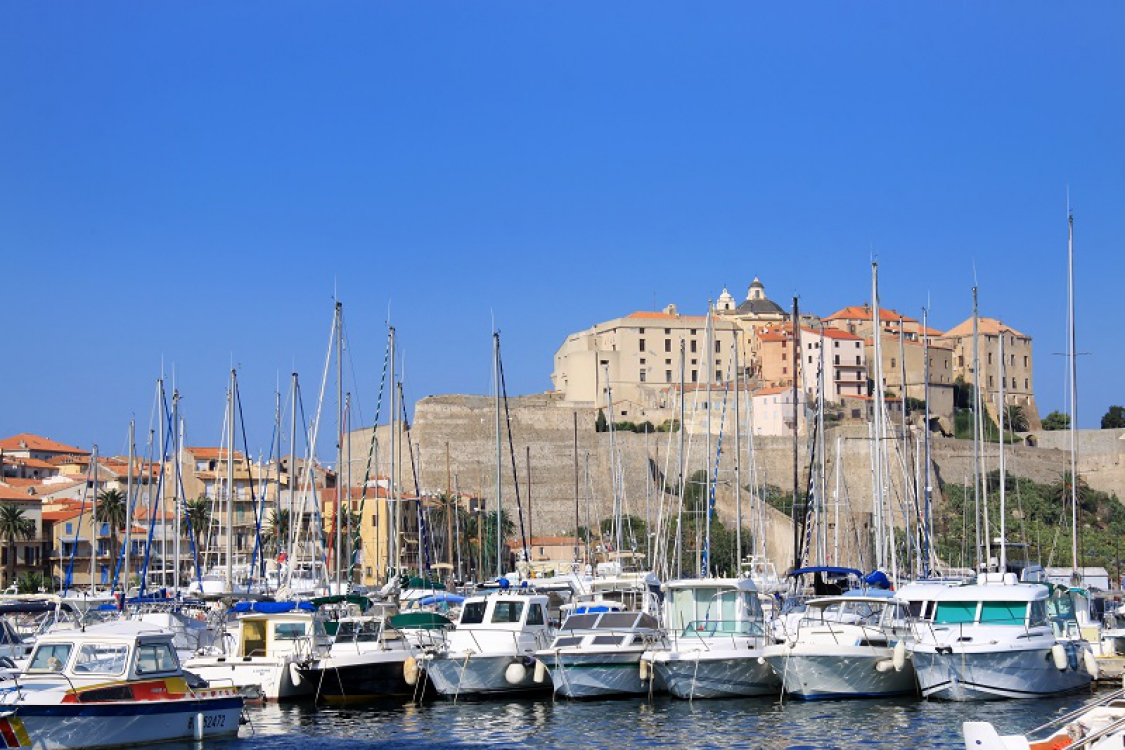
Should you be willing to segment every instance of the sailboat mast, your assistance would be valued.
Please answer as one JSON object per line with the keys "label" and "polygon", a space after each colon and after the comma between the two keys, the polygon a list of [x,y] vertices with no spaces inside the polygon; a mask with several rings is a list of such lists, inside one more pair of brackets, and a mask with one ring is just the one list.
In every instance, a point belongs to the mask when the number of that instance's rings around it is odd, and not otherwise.
{"label": "sailboat mast", "polygon": [[496,574],[498,579],[503,576],[502,553],[502,496],[501,425],[501,402],[499,332],[493,332],[494,354],[495,419],[496,439]]}
{"label": "sailboat mast", "polygon": [[[124,559],[123,566],[123,573],[120,585],[122,591],[127,598],[129,586],[132,516],[132,505],[134,478],[135,440],[135,419],[131,419],[129,425],[128,448],[128,468],[125,511]],[[147,479],[151,482],[151,474]]]}
{"label": "sailboat mast", "polygon": [[[99,480],[98,459],[98,447],[95,443],[92,448],[92,469],[91,473],[93,486],[91,516],[91,548],[90,571],[90,586],[91,596],[96,595],[95,585],[96,581],[96,566],[98,551],[98,539],[99,533],[97,506]],[[15,555],[15,549],[10,552]]]}
{"label": "sailboat mast", "polygon": [[335,528],[335,551],[333,562],[335,567],[336,593],[341,593],[342,579],[342,549],[343,535],[342,531],[343,505],[343,494],[342,487],[344,474],[343,467],[344,419],[343,388],[342,355],[343,350],[342,333],[342,302],[336,300],[334,325],[336,341],[337,389],[337,442],[335,519],[333,524]]}
{"label": "sailboat mast", "polygon": [[924,461],[925,465],[924,484],[924,516],[925,530],[923,536],[923,578],[929,578],[931,573],[931,555],[932,511],[931,507],[932,491],[930,473],[931,448],[930,435],[930,363],[928,343],[928,307],[923,312],[923,349],[924,371],[924,403],[925,413],[924,430],[925,450]]}
{"label": "sailboat mast", "polygon": [[700,573],[703,577],[709,577],[711,573],[711,513],[712,481],[710,468],[712,441],[712,417],[713,413],[712,394],[712,380],[714,371],[712,303],[709,299],[706,321],[706,341],[707,355],[705,360],[707,364],[706,383],[706,404],[707,408],[706,427],[706,447],[704,500],[705,516],[705,541],[704,554],[701,559],[706,563]]}
{"label": "sailboat mast", "polygon": [[792,520],[793,542],[793,570],[801,568],[801,554],[799,532],[800,516],[799,511],[799,400],[800,347],[799,332],[799,309],[798,298],[793,296],[792,325],[793,380],[791,392],[793,425],[792,430],[793,459],[792,474]]}
{"label": "sailboat mast", "polygon": [[1078,505],[1077,442],[1077,376],[1074,277],[1073,217],[1068,207],[1068,354],[1070,373],[1070,420],[1069,431],[1072,527],[1072,583],[1078,586],[1082,581],[1078,571],[1078,516],[1077,509]]}
{"label": "sailboat mast", "polygon": [[[987,560],[986,550],[982,544],[981,531],[981,499],[980,484],[981,480],[980,461],[981,443],[979,427],[982,421],[979,405],[979,395],[981,387],[979,364],[978,323],[978,305],[977,288],[974,284],[973,290],[972,338],[973,400],[972,398],[973,425],[974,504],[975,512],[974,520],[977,562],[977,571],[981,569],[981,563]],[[987,539],[987,528],[984,535]]]}
{"label": "sailboat mast", "polygon": [[182,428],[179,422],[178,404],[179,400],[178,390],[174,388],[172,402],[172,414],[173,436],[172,453],[175,457],[175,469],[173,473],[173,511],[175,515],[174,530],[174,548],[173,589],[178,596],[180,588],[181,533],[180,472],[181,468]]}
{"label": "sailboat mast", "polygon": [[166,513],[168,489],[168,483],[166,479],[167,456],[167,444],[169,437],[167,433],[167,420],[164,381],[162,377],[158,382],[160,421],[160,434],[159,449],[161,458],[162,472],[165,476],[165,480],[161,484],[161,495],[157,511],[159,522],[161,544],[160,549],[160,579],[162,587],[166,587],[167,548]]}
{"label": "sailboat mast", "polygon": [[735,514],[736,536],[736,572],[740,570],[743,558],[742,549],[741,461],[741,433],[742,427],[740,407],[739,331],[737,327],[732,332],[732,354],[734,358],[734,402],[735,444]]}
{"label": "sailboat mast", "polygon": [[998,403],[999,451],[999,567],[998,572],[1002,574],[1006,572],[1006,499],[1005,436],[1005,393],[1004,330],[1001,326],[999,333],[999,361],[997,367],[997,372],[999,380]]}
{"label": "sailboat mast", "polygon": [[398,419],[396,377],[396,333],[394,327],[389,327],[390,384],[389,423],[390,436],[389,455],[389,481],[388,494],[390,502],[388,516],[391,520],[390,527],[390,536],[388,569],[394,570],[396,574],[400,573],[402,558],[400,545],[402,516],[398,493],[398,487],[396,467],[397,447],[397,435],[396,420]]}
{"label": "sailboat mast", "polygon": [[[295,464],[297,433],[297,418],[298,374],[294,371],[291,375],[291,416],[290,447],[288,473],[288,491],[289,499],[288,522],[285,529],[286,535],[284,552],[287,560],[293,560],[293,542],[296,500],[297,469]],[[279,587],[286,584],[281,578],[281,572],[279,568],[278,583]],[[278,516],[275,520],[275,525],[279,525],[281,520],[280,511]],[[280,529],[274,528],[275,537],[279,534]],[[291,571],[292,562],[289,562]]]}
{"label": "sailboat mast", "polygon": [[234,506],[234,435],[235,413],[236,372],[233,368],[231,371],[230,388],[228,396],[228,423],[227,466],[228,484],[226,502],[226,516],[227,520],[226,537],[226,580],[229,591],[233,592],[234,588],[233,565]]}
{"label": "sailboat mast", "polygon": [[873,379],[874,383],[872,464],[874,477],[873,482],[873,501],[872,506],[875,534],[875,568],[880,569],[885,565],[884,533],[882,448],[884,396],[883,385],[880,307],[878,294],[877,263],[872,263],[872,321],[873,351],[875,370]]}

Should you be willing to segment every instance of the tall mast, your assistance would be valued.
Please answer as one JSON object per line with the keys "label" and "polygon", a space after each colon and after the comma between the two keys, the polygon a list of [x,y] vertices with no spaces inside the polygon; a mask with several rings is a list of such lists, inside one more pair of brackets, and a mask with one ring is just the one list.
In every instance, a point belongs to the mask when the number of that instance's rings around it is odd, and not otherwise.
{"label": "tall mast", "polygon": [[[97,516],[98,483],[98,447],[95,443],[92,448],[92,477],[93,485],[91,519],[91,550],[90,573],[90,586],[91,596],[96,595],[96,564],[97,560],[99,528]],[[10,552],[15,555],[14,548]]]}
{"label": "tall mast", "polygon": [[235,411],[236,371],[231,369],[230,389],[228,396],[228,425],[227,466],[228,482],[226,504],[227,527],[226,532],[226,579],[229,591],[234,592],[233,561],[234,510],[234,445]]}
{"label": "tall mast", "polygon": [[712,381],[714,374],[714,359],[712,303],[709,299],[706,321],[705,337],[706,341],[706,357],[703,361],[707,363],[706,382],[706,402],[707,406],[706,429],[706,447],[704,500],[706,533],[705,552],[701,559],[705,560],[705,568],[700,572],[702,576],[707,577],[711,575],[712,564],[711,557],[711,501],[712,481],[710,468],[712,443],[712,417],[713,413],[712,392]]}
{"label": "tall mast", "polygon": [[[972,342],[973,396],[972,402],[973,419],[973,444],[975,532],[977,556],[977,569],[980,570],[981,562],[987,562],[987,552],[982,544],[981,529],[981,496],[980,487],[981,479],[980,454],[981,450],[980,427],[982,422],[979,396],[982,383],[979,366],[978,323],[978,307],[977,286],[973,286]],[[987,540],[987,527],[984,535]]]}
{"label": "tall mast", "polygon": [[924,515],[925,531],[923,537],[923,578],[929,578],[931,573],[931,564],[930,539],[932,532],[931,500],[932,492],[930,472],[931,449],[930,434],[930,362],[928,344],[928,308],[923,308],[923,348],[924,370],[924,396],[925,414],[924,437],[925,441],[924,472]]}
{"label": "tall mast", "polygon": [[735,506],[736,528],[736,574],[740,572],[743,558],[742,548],[741,463],[741,433],[742,425],[740,413],[740,388],[739,347],[739,331],[737,327],[732,332],[732,354],[734,358],[734,412],[735,434]]}
{"label": "tall mast", "polygon": [[792,480],[792,496],[793,570],[801,568],[801,554],[799,534],[799,513],[798,509],[799,497],[799,383],[798,377],[800,370],[799,310],[798,298],[794,295],[793,300],[792,324],[793,382],[791,390],[793,423],[792,433],[793,453]]}
{"label": "tall mast", "polygon": [[336,340],[337,387],[337,442],[335,519],[333,524],[335,528],[335,553],[333,561],[335,566],[336,594],[341,593],[342,579],[342,550],[343,534],[342,525],[344,496],[342,489],[344,475],[343,466],[344,418],[342,360],[343,343],[342,338],[342,302],[336,300],[334,325]]}
{"label": "tall mast", "polygon": [[686,428],[685,419],[685,393],[686,341],[681,337],[680,346],[679,370],[680,368],[679,439],[678,470],[679,480],[679,497],[675,548],[676,552],[676,578],[682,578],[683,536],[682,520],[683,510],[683,501],[687,486],[687,481],[685,475],[685,432]]}
{"label": "tall mast", "polygon": [[877,263],[872,262],[872,323],[874,371],[873,414],[873,432],[872,461],[874,478],[873,483],[873,501],[872,505],[875,534],[875,567],[880,570],[885,564],[884,496],[882,456],[885,402],[884,398],[882,360],[880,305],[878,294]]}
{"label": "tall mast", "polygon": [[392,325],[389,329],[390,388],[390,416],[389,421],[390,435],[389,458],[389,497],[393,514],[388,511],[388,517],[393,519],[389,525],[391,534],[389,549],[390,554],[389,567],[394,569],[396,574],[401,572],[399,568],[402,562],[400,545],[402,516],[398,493],[398,486],[396,469],[397,435],[396,421],[398,417],[397,404],[395,334],[395,329]]}
{"label": "tall mast", "polygon": [[501,397],[499,347],[499,333],[495,331],[493,335],[494,351],[495,422],[496,437],[496,574],[498,579],[503,576],[502,553],[502,473],[501,450],[501,418],[500,405]]}
{"label": "tall mast", "polygon": [[999,566],[998,572],[1002,574],[1006,572],[1006,493],[1005,489],[1006,481],[1005,454],[1005,378],[1006,374],[1004,358],[1004,330],[1001,326],[999,333],[999,359],[997,370],[999,380],[998,405],[999,451]]}
{"label": "tall mast", "polygon": [[[902,435],[904,473],[903,478],[903,484],[905,500],[904,505],[904,515],[905,537],[908,541],[908,553],[909,551],[909,540],[913,539],[910,515],[911,500],[915,501],[913,508],[917,508],[917,496],[916,485],[908,481],[907,473],[912,463],[906,413],[906,402],[908,391],[905,348],[904,319],[900,314],[898,323],[899,345],[900,407],[900,419]],[[915,568],[912,554],[909,573],[913,574]],[[910,490],[913,485],[914,491],[912,499]]]}
{"label": "tall mast", "polygon": [[1077,443],[1076,439],[1077,421],[1077,390],[1076,339],[1074,281],[1073,218],[1068,206],[1068,353],[1070,373],[1070,420],[1069,431],[1072,527],[1072,581],[1076,586],[1081,583],[1078,561],[1078,534],[1077,529],[1078,515],[1077,510],[1078,504]]}
{"label": "tall mast", "polygon": [[182,438],[182,428],[179,421],[178,405],[179,399],[178,391],[174,387],[172,401],[172,423],[173,427],[172,442],[172,454],[175,458],[175,468],[173,472],[173,491],[172,495],[175,518],[173,530],[174,541],[173,589],[178,596],[180,588],[181,532],[180,481]]}
{"label": "tall mast", "polygon": [[[289,501],[288,520],[286,527],[285,553],[287,561],[293,559],[293,546],[296,499],[297,471],[296,462],[297,420],[296,416],[298,401],[298,374],[294,371],[291,375],[291,433],[288,474],[288,489]],[[279,571],[278,583],[279,587],[288,583],[281,580],[281,576]],[[279,525],[281,520],[280,512],[275,521]],[[275,529],[273,533],[278,534],[279,529]],[[293,570],[291,562],[288,570]]]}
{"label": "tall mast", "polygon": [[160,434],[159,449],[161,458],[162,474],[165,481],[161,481],[161,494],[157,511],[158,515],[160,532],[160,579],[162,588],[167,586],[166,570],[168,557],[167,550],[166,511],[168,490],[167,473],[167,443],[169,439],[167,432],[167,417],[165,411],[166,406],[164,384],[163,377],[158,382],[160,421]]}
{"label": "tall mast", "polygon": [[[128,450],[128,468],[125,515],[124,555],[123,572],[120,587],[127,598],[129,586],[132,516],[132,508],[135,449],[135,419],[131,419],[129,425]],[[152,476],[148,476],[149,482]]]}

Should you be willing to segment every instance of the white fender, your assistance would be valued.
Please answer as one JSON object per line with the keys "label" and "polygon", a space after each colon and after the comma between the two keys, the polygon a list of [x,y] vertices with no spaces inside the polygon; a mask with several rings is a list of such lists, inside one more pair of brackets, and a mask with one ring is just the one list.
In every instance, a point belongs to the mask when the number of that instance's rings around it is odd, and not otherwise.
{"label": "white fender", "polygon": [[403,662],[403,673],[404,679],[407,685],[413,686],[418,682],[419,670],[417,661],[414,656],[410,656]]}
{"label": "white fender", "polygon": [[1061,644],[1057,643],[1052,647],[1051,652],[1054,664],[1059,671],[1066,671],[1068,664],[1068,659],[1065,647]]}
{"label": "white fender", "polygon": [[885,673],[894,669],[894,664],[892,659],[881,659],[875,663],[875,669],[881,673]]}
{"label": "white fender", "polygon": [[516,685],[524,681],[527,675],[527,669],[522,663],[514,662],[507,667],[505,671],[505,679],[509,684]]}
{"label": "white fender", "polygon": [[1098,680],[1100,671],[1100,666],[1098,663],[1096,658],[1090,650],[1083,650],[1083,657],[1087,672],[1088,672],[1094,681]]}
{"label": "white fender", "polygon": [[906,646],[904,641],[900,640],[894,645],[892,660],[893,666],[896,672],[901,672],[905,666],[906,660]]}
{"label": "white fender", "polygon": [[650,678],[651,672],[651,663],[643,659],[639,663],[639,677],[641,681],[646,681]]}
{"label": "white fender", "polygon": [[294,686],[298,686],[302,683],[303,679],[295,662],[290,662],[289,667],[289,673],[291,681]]}
{"label": "white fender", "polygon": [[540,660],[536,660],[535,668],[533,678],[534,682],[538,684],[544,683],[547,677],[548,671],[544,662]]}

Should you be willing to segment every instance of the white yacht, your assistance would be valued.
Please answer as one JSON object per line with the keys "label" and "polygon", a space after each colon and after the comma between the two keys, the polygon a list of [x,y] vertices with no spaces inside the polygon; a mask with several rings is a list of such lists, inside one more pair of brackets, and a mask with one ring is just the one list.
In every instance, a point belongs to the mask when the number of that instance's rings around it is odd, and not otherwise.
{"label": "white yacht", "polygon": [[755,585],[751,579],[704,578],[674,581],[663,585],[666,599],[663,605],[664,626],[668,636],[667,645],[651,648],[641,658],[642,675],[657,680],[654,689],[664,689],[679,698],[715,698],[775,694],[780,686],[780,680],[763,657],[763,648],[770,641],[765,633],[762,610]]}
{"label": "white yacht", "polygon": [[512,593],[506,589],[495,593],[470,597],[464,601],[460,617],[454,629],[447,633],[446,646],[426,651],[420,665],[438,693],[449,698],[533,692],[552,688],[549,680],[536,681],[534,671],[535,653],[547,647],[553,634],[548,619],[548,596],[532,593]]}
{"label": "white yacht", "polygon": [[912,652],[919,687],[923,696],[959,701],[1042,697],[1083,689],[1090,685],[1093,657],[1082,640],[1059,637],[1077,629],[1077,623],[1068,621],[1064,613],[1053,616],[1048,604],[1050,590],[1043,584],[1019,583],[1013,573],[981,573],[976,584],[943,586],[927,584],[906,585],[897,595],[912,602],[919,615]]}
{"label": "white yacht", "polygon": [[859,595],[820,598],[808,601],[802,618],[784,642],[764,648],[764,657],[781,679],[786,693],[805,699],[884,696],[915,693],[916,688],[914,669],[906,646],[910,639],[909,616],[905,603],[892,598]]}
{"label": "white yacht", "polygon": [[219,655],[202,655],[186,661],[184,667],[215,686],[232,685],[247,693],[256,693],[266,700],[283,700],[311,695],[315,686],[300,676],[298,664],[326,650],[332,641],[325,631],[322,620],[309,604],[299,605],[289,602],[241,602],[233,610],[239,614],[232,639],[226,643],[226,653]]}
{"label": "white yacht", "polygon": [[608,599],[596,599],[590,602],[577,603],[563,623],[550,646],[537,652],[536,678],[541,677],[543,668],[549,673],[556,695],[573,698],[603,697],[617,695],[640,695],[649,692],[650,682],[642,679],[639,664],[644,652],[663,644],[663,635],[658,620],[649,612],[623,609],[621,604]]}

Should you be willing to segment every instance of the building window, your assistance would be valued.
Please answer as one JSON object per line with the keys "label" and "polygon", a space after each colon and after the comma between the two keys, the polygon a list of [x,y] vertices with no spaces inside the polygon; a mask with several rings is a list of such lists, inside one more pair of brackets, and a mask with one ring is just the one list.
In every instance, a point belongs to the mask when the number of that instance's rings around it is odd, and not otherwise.
{"label": "building window", "polygon": [[666,338],[665,343],[665,351],[667,352],[671,352],[671,340]]}
{"label": "building window", "polygon": [[990,366],[993,362],[993,357],[991,352],[988,352],[987,357],[987,362]]}
{"label": "building window", "polygon": [[840,357],[839,355],[835,355],[834,360],[834,364],[836,365],[840,365]]}
{"label": "building window", "polygon": [[994,380],[993,376],[990,375],[988,378],[988,385],[990,388],[994,387]]}
{"label": "building window", "polygon": [[716,354],[721,353],[721,343],[720,341],[716,341],[714,342],[715,346],[715,352]]}
{"label": "building window", "polygon": [[1023,360],[1023,365],[1025,368],[1028,367],[1028,357],[1024,355]]}
{"label": "building window", "polygon": [[639,333],[643,335],[645,332],[645,328],[641,328],[637,330],[639,330]]}
{"label": "building window", "polygon": [[787,374],[787,368],[782,366],[781,373],[783,375]]}
{"label": "building window", "polygon": [[892,369],[896,367],[896,359],[892,357],[890,361],[890,366]]}
{"label": "building window", "polygon": [[698,382],[698,377],[697,370],[693,369],[691,372],[691,382],[695,383]]}
{"label": "building window", "polygon": [[856,357],[856,365],[860,365],[861,363],[861,358],[858,354]]}
{"label": "building window", "polygon": [[645,351],[645,348],[646,344],[645,339],[641,338],[643,339],[639,339],[639,351]]}
{"label": "building window", "polygon": [[1012,388],[1015,389],[1017,388],[1017,380],[1014,376],[1012,379]]}
{"label": "building window", "polygon": [[378,528],[378,515],[374,513],[371,517],[371,526],[374,528]]}
{"label": "building window", "polygon": [[717,381],[721,382],[722,380],[722,375],[721,370],[716,370],[715,373],[715,381]]}
{"label": "building window", "polygon": [[1024,389],[1026,390],[1030,390],[1029,387],[1029,381],[1026,377],[1024,383]]}
{"label": "building window", "polygon": [[663,330],[666,335],[670,335],[671,334],[671,330],[670,328],[667,328]]}
{"label": "building window", "polygon": [[646,371],[642,369],[639,373],[639,381],[642,382],[646,382]]}
{"label": "building window", "polygon": [[694,338],[690,343],[690,350],[693,354],[697,352],[697,342]]}
{"label": "building window", "polygon": [[691,336],[695,336],[697,332],[697,329],[690,329],[690,334]]}
{"label": "building window", "polygon": [[781,361],[787,361],[787,353],[783,351],[781,355]]}
{"label": "building window", "polygon": [[670,370],[666,370],[666,382],[671,384],[672,380],[672,371]]}
{"label": "building window", "polygon": [[809,364],[812,364],[813,360],[813,359],[812,355],[808,355],[807,360]]}

